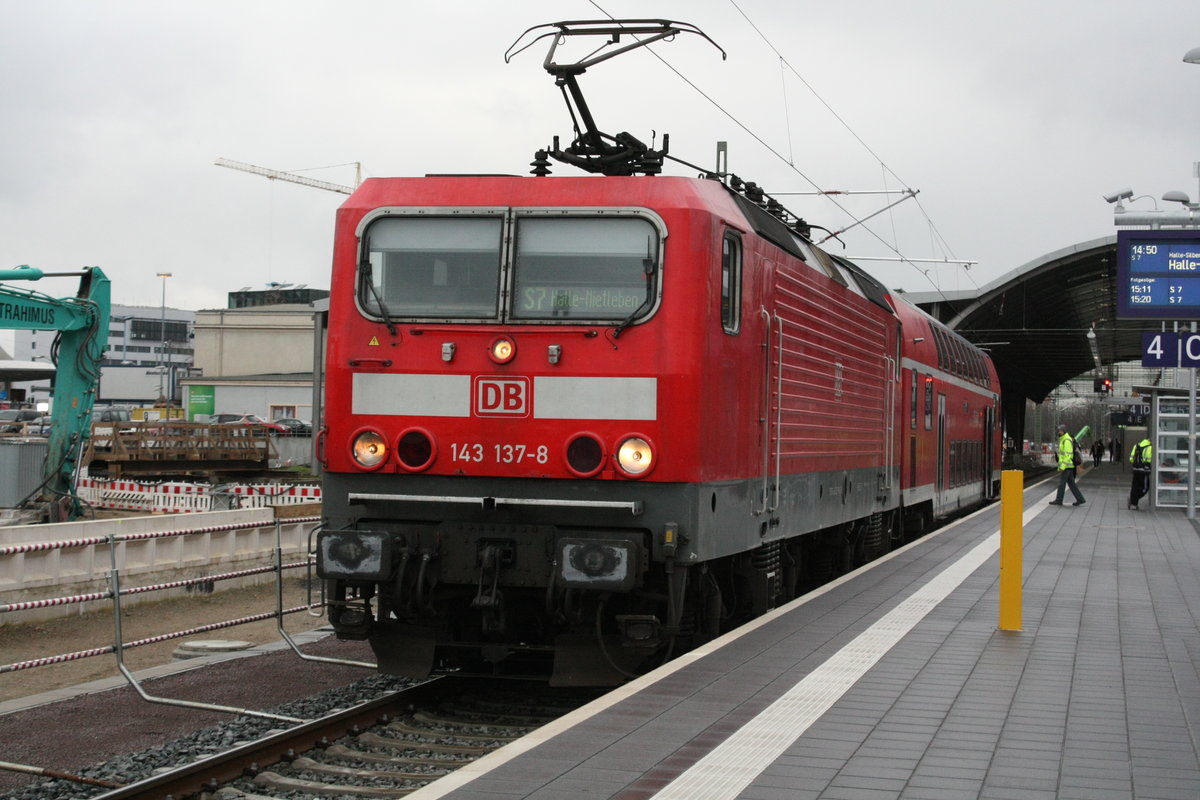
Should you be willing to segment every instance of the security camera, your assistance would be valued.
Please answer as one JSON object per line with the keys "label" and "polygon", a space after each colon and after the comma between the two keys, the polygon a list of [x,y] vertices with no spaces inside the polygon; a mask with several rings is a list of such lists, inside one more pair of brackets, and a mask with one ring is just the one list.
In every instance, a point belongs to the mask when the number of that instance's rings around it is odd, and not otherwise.
{"label": "security camera", "polygon": [[1116,203],[1122,200],[1132,198],[1134,194],[1130,188],[1126,188],[1104,196],[1103,198],[1109,203]]}

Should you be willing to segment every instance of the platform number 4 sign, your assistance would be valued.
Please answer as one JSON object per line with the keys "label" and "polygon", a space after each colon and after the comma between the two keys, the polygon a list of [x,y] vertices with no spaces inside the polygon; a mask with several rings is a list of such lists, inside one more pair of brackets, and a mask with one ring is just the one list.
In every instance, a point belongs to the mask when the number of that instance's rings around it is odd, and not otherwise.
{"label": "platform number 4 sign", "polygon": [[1142,366],[1149,367],[1174,367],[1179,365],[1178,334],[1171,332],[1142,332]]}

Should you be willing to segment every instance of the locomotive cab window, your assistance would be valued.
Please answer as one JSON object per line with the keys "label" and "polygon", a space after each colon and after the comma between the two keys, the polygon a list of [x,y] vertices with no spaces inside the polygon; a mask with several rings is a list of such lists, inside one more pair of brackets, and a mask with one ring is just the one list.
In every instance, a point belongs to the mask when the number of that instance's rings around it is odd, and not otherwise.
{"label": "locomotive cab window", "polygon": [[502,220],[498,218],[438,218],[405,216],[380,218],[371,223],[365,232],[360,278],[360,305],[368,313],[383,317],[493,319],[497,317],[502,245]]}
{"label": "locomotive cab window", "polygon": [[723,238],[721,272],[721,318],[724,331],[730,334],[737,334],[740,328],[741,285],[742,279],[742,251],[740,238],[728,232]]}
{"label": "locomotive cab window", "polygon": [[526,320],[633,320],[650,312],[656,302],[660,239],[657,229],[647,220],[634,217],[534,217],[519,216],[516,221],[516,241],[511,318]]}

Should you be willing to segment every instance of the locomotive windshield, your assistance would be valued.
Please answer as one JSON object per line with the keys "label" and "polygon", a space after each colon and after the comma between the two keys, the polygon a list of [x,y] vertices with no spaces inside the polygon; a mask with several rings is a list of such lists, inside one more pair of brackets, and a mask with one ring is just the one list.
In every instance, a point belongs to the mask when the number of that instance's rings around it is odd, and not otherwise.
{"label": "locomotive windshield", "polygon": [[364,285],[360,300],[367,313],[393,317],[438,317],[494,319],[497,315],[502,245],[502,220],[498,218],[453,218],[389,217],[376,222],[367,229],[365,248]]}
{"label": "locomotive windshield", "polygon": [[658,235],[653,226],[644,219],[579,217],[562,219],[520,218],[517,223],[513,319],[563,319],[624,320],[644,308],[648,310],[653,300],[653,279],[658,257]]}
{"label": "locomotive windshield", "polygon": [[[393,319],[519,320],[544,322],[577,320],[631,322],[651,311],[656,299],[661,237],[659,229],[643,216],[550,215],[527,210],[507,217],[441,217],[395,214],[373,220],[364,230],[359,301],[365,313]],[[516,242],[507,254],[503,242]]]}

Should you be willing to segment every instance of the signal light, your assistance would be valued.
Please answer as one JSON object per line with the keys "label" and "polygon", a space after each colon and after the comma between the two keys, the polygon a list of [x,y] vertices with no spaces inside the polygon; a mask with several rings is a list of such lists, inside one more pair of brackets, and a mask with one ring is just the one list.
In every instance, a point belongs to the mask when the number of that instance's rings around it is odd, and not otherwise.
{"label": "signal light", "polygon": [[566,447],[566,460],[569,470],[579,477],[590,477],[599,472],[604,463],[604,453],[602,445],[596,437],[587,433],[581,433],[571,440]]}
{"label": "signal light", "polygon": [[401,434],[397,441],[396,451],[398,460],[402,468],[410,472],[417,472],[425,470],[434,462],[436,454],[436,447],[433,439],[427,431],[417,428],[412,428]]}

